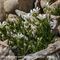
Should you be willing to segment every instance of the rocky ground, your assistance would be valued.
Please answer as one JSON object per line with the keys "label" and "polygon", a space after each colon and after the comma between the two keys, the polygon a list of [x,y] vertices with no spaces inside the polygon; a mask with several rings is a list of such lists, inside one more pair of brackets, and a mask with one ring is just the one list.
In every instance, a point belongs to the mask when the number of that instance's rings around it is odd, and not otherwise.
{"label": "rocky ground", "polygon": [[16,58],[14,54],[7,44],[7,41],[2,41],[4,42],[0,41],[0,60],[16,60]]}
{"label": "rocky ground", "polygon": [[[41,16],[45,16],[43,17],[48,16],[49,16],[50,11],[49,10],[47,11],[43,10],[45,9],[45,7],[49,8],[53,10],[54,8],[58,8],[59,7],[60,9],[60,0],[47,0],[49,1],[45,0],[0,0],[0,22],[6,21],[8,19],[12,20],[15,19],[16,21],[17,17],[19,17],[21,15],[27,15],[31,9],[38,7],[40,8],[40,9]],[[60,15],[55,16],[57,15],[52,15],[52,13],[50,18],[51,20],[51,27],[53,32],[57,35],[56,42],[52,44],[49,44],[47,48],[45,49],[30,55],[24,57],[22,60],[60,60]],[[0,41],[0,60],[17,60],[14,54],[8,45],[7,43],[6,45],[6,41]]]}

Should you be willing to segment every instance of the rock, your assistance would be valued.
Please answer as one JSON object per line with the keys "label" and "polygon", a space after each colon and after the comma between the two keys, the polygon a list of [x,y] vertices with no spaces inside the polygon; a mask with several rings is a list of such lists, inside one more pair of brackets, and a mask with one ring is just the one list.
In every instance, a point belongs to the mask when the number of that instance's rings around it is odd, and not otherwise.
{"label": "rock", "polygon": [[58,28],[58,27],[60,24],[59,20],[60,22],[60,16],[57,16],[51,15],[51,19],[50,24],[52,31],[56,36],[59,36],[60,34]]}
{"label": "rock", "polygon": [[60,0],[58,0],[49,6],[52,8],[56,7],[54,8],[56,8],[60,7]]}
{"label": "rock", "polygon": [[[44,7],[42,7],[44,12],[45,13],[55,15],[60,15],[59,11],[60,9],[60,0],[56,0],[58,1],[54,0],[56,1],[54,3],[49,1],[50,2],[45,3],[44,1],[44,3],[48,5],[42,5],[44,4],[40,5]],[[43,0],[42,0],[42,4],[43,2]]]}
{"label": "rock", "polygon": [[60,37],[60,25],[58,25],[57,29],[58,31]]}
{"label": "rock", "polygon": [[58,16],[50,15],[50,19],[49,16],[49,14],[40,14],[36,17],[39,19],[45,19],[47,17],[49,19],[51,28],[55,34],[57,32],[57,28],[60,23],[60,16]]}
{"label": "rock", "polygon": [[57,25],[58,27],[60,16],[56,16],[52,15],[51,16],[50,20],[51,18],[51,24],[54,30],[54,25],[56,29]]}
{"label": "rock", "polygon": [[3,3],[5,1],[1,0],[0,0],[0,21],[1,23],[4,19],[5,20],[6,15],[3,5]]}
{"label": "rock", "polygon": [[36,0],[35,3],[35,8],[38,7],[42,8],[41,7],[41,0]]}
{"label": "rock", "polygon": [[54,3],[56,0],[36,0],[35,5],[36,8],[38,6],[40,8],[41,12],[39,13],[44,13],[44,8],[48,7],[46,8],[51,8],[50,5]]}
{"label": "rock", "polygon": [[41,0],[40,3],[42,8],[44,8],[44,7],[49,5],[49,2],[46,0]]}
{"label": "rock", "polygon": [[18,4],[18,0],[6,0],[4,3],[4,8],[5,12],[10,13],[11,12],[15,12],[13,11],[17,8]]}
{"label": "rock", "polygon": [[50,3],[51,4],[57,1],[58,0],[51,0],[49,1]]}
{"label": "rock", "polygon": [[60,16],[57,16],[51,15],[51,22],[50,23],[52,31],[56,36],[60,36]]}
{"label": "rock", "polygon": [[5,41],[0,41],[0,60],[16,60],[16,58],[14,54],[7,44],[6,45]]}
{"label": "rock", "polygon": [[4,6],[5,12],[10,13],[10,12],[14,12],[14,11],[16,8],[20,10],[25,12],[29,12],[32,8],[33,10],[35,0],[5,0],[4,2]]}
{"label": "rock", "polygon": [[35,8],[39,5],[40,8],[40,2],[37,0],[35,2]]}
{"label": "rock", "polygon": [[22,60],[60,60],[60,54],[59,56],[60,52],[60,38],[59,40],[52,44],[48,45],[49,46],[45,49],[40,51],[33,54],[28,55],[23,58]]}
{"label": "rock", "polygon": [[50,5],[53,6],[60,4],[57,2],[60,0],[36,0],[35,5],[36,8],[37,6],[41,8],[49,7]]}
{"label": "rock", "polygon": [[43,10],[41,6],[41,0],[36,0],[35,3],[35,8],[39,7],[40,9],[40,13],[43,13]]}
{"label": "rock", "polygon": [[40,3],[42,8],[44,8],[46,5],[48,7],[50,5],[57,1],[58,0],[48,0],[50,1],[46,0],[41,0]]}
{"label": "rock", "polygon": [[51,16],[52,19],[56,19],[58,22],[60,18],[60,16],[56,16],[52,15]]}
{"label": "rock", "polygon": [[28,12],[32,9],[33,9],[35,0],[18,0],[19,2],[19,8],[21,11]]}
{"label": "rock", "polygon": [[1,41],[0,40],[0,45],[7,47],[8,47],[7,42],[7,40],[3,42]]}

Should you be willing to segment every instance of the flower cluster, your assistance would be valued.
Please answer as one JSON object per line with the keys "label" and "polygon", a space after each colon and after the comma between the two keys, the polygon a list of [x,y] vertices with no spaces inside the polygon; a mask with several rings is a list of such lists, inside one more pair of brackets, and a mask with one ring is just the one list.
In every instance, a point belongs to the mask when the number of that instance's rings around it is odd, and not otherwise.
{"label": "flower cluster", "polygon": [[10,21],[8,17],[8,20],[3,22],[4,23],[0,23],[0,39],[3,40],[8,40],[9,42],[9,46],[11,46],[11,48],[15,46],[16,46],[17,50],[15,51],[18,51],[18,55],[20,55],[20,56],[28,54],[33,53],[42,49],[46,48],[48,44],[52,42],[53,38],[53,33],[51,33],[51,30],[48,19],[44,16],[46,15],[43,15],[39,14],[39,10],[41,9],[37,8],[32,10],[31,9],[30,13],[24,14],[26,15],[21,15],[21,16],[16,18],[19,18],[15,20],[15,18],[12,19],[11,17]]}

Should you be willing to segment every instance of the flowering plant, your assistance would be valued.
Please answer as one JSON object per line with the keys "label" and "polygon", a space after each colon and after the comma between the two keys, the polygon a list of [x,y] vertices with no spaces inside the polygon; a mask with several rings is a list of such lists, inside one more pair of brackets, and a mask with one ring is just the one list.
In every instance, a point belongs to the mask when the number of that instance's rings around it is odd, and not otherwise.
{"label": "flowering plant", "polygon": [[58,7],[60,6],[56,7],[48,6],[50,7],[46,7],[42,10],[44,10],[44,13],[53,14],[51,15],[56,15],[57,16],[58,15],[59,17],[60,13],[60,7]]}
{"label": "flowering plant", "polygon": [[51,30],[48,19],[46,19],[48,18],[44,16],[46,15],[42,15],[38,13],[37,14],[38,10],[37,9],[37,13],[36,10],[32,10],[31,12],[26,14],[27,15],[22,15],[19,17],[17,17],[16,21],[14,21],[15,19],[5,21],[2,23],[0,23],[0,39],[3,40],[8,40],[9,44],[9,45],[15,53],[17,55],[22,56],[28,54],[33,53],[42,49],[46,48],[47,47],[49,43],[53,42],[54,35],[51,31]]}

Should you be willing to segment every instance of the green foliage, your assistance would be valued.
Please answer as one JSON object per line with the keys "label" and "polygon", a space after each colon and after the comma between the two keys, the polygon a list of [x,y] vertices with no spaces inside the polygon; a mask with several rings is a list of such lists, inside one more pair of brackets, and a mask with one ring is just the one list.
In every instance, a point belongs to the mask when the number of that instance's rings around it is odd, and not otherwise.
{"label": "green foliage", "polygon": [[54,15],[60,15],[60,7],[56,8],[55,7],[54,11],[50,12]]}
{"label": "green foliage", "polygon": [[51,43],[53,40],[54,42],[54,35],[51,31],[51,30],[48,19],[46,18],[42,19],[42,20],[36,17],[38,16],[34,14],[34,16],[31,16],[31,17],[27,19],[28,18],[22,18],[22,16],[17,19],[19,20],[16,20],[17,22],[18,23],[14,22],[9,21],[9,20],[2,23],[0,23],[0,39],[3,40],[8,40],[9,44],[10,47],[12,48],[16,47],[14,48],[18,48],[17,49],[15,52],[16,55],[21,56],[22,56],[32,53],[39,51],[42,49],[46,48],[50,42]]}
{"label": "green foliage", "polygon": [[54,15],[60,15],[60,7],[56,7],[55,9],[55,7],[53,8],[45,7],[44,10],[45,13],[48,13]]}

